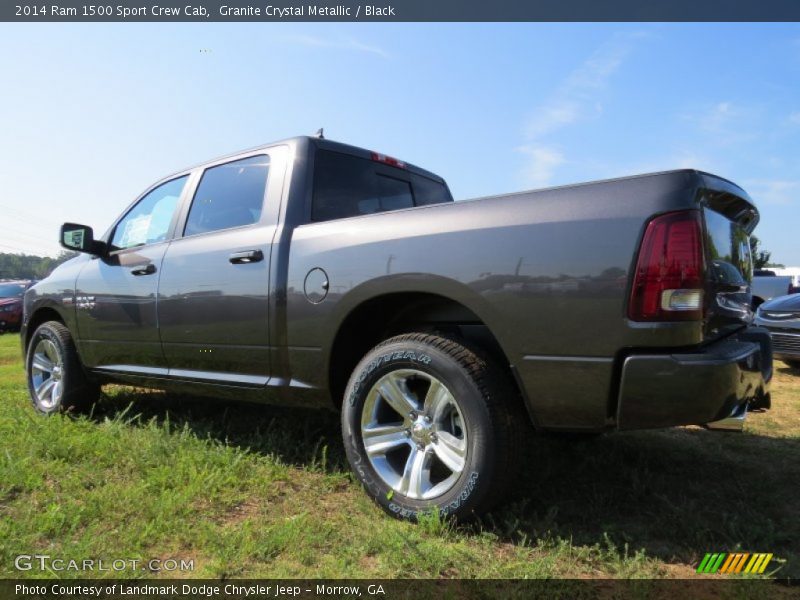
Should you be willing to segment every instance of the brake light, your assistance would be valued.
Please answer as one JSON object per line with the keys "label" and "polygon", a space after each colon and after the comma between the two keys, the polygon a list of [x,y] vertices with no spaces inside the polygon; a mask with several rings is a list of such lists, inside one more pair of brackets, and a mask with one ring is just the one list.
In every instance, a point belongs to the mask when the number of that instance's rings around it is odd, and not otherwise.
{"label": "brake light", "polygon": [[380,162],[398,168],[405,169],[406,167],[406,163],[395,158],[380,153],[372,152],[372,161]]}
{"label": "brake light", "polygon": [[648,225],[643,238],[637,263],[628,309],[628,317],[635,321],[681,321],[702,319],[703,313],[704,261],[703,256],[702,229],[699,212],[692,210],[670,213],[653,219]]}

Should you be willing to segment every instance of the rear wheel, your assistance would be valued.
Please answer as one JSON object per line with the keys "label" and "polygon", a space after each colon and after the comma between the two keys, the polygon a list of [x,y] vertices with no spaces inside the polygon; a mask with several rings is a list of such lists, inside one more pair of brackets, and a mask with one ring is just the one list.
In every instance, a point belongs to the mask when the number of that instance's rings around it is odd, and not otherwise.
{"label": "rear wheel", "polygon": [[43,324],[34,332],[28,345],[26,360],[28,389],[33,405],[37,412],[44,414],[84,410],[93,404],[99,396],[99,386],[88,379],[81,364],[70,332],[64,325],[56,321],[51,321]]}
{"label": "rear wheel", "polygon": [[489,359],[453,340],[420,333],[394,337],[377,346],[365,356],[353,372],[345,394],[342,416],[344,443],[351,466],[369,494],[382,508],[394,516],[414,520],[420,513],[434,510],[458,518],[468,517],[486,510],[502,497],[514,474],[514,463],[527,421],[525,415],[514,409],[514,393],[505,376]]}

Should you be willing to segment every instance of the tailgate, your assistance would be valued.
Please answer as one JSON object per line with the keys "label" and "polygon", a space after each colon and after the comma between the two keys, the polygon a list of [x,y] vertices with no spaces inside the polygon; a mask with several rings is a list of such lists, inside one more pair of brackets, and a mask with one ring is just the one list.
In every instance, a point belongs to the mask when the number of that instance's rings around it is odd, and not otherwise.
{"label": "tailgate", "polygon": [[752,259],[750,245],[750,236],[758,221],[758,211],[746,192],[727,180],[704,174],[701,204],[703,214],[706,258],[708,269],[706,315],[704,326],[704,337],[708,341],[726,336],[749,324],[752,319],[751,301]]}

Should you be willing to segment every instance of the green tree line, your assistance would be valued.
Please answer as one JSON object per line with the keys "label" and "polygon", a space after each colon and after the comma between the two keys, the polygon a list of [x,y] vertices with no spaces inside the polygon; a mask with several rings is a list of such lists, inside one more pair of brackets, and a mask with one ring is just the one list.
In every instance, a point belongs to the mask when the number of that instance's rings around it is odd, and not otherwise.
{"label": "green tree line", "polygon": [[780,263],[771,262],[771,257],[772,253],[763,249],[761,246],[761,240],[754,235],[750,235],[750,246],[754,269],[761,269],[769,267],[784,267],[784,265]]}
{"label": "green tree line", "polygon": [[47,276],[55,267],[76,255],[76,253],[62,251],[56,258],[22,254],[0,253],[0,279],[41,279]]}

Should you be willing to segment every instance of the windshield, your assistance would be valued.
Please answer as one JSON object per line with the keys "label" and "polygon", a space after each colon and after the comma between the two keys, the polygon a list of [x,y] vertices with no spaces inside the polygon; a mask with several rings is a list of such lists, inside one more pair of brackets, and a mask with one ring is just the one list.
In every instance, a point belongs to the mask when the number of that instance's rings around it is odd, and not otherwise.
{"label": "windshield", "polygon": [[24,284],[0,284],[0,298],[22,297],[24,293],[27,286]]}

